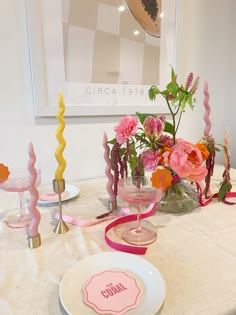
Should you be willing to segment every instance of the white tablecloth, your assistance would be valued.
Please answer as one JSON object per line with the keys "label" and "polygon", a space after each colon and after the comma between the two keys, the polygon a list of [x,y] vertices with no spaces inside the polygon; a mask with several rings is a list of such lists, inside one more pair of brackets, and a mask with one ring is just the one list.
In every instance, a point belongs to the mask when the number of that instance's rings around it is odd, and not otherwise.
{"label": "white tablecloth", "polygon": [[[145,219],[158,233],[158,239],[154,244],[150,245],[146,254],[142,257],[157,267],[164,279],[166,286],[166,296],[161,315],[236,315],[236,206],[230,206],[216,201],[205,207],[199,208],[192,212],[184,215],[176,215],[156,212],[151,218]],[[18,205],[17,193],[0,192],[0,315],[55,315],[66,314],[59,303],[59,287],[62,277],[72,264],[85,257],[92,254],[114,250],[107,245],[104,239],[104,229],[108,222],[85,228],[69,225],[70,231],[60,236],[53,232],[56,223],[54,216],[58,209],[58,206],[44,207],[38,207],[42,215],[41,222],[39,228],[41,235],[42,245],[36,249],[28,249],[27,229],[13,229],[8,227],[5,222],[8,216],[13,213],[12,209]],[[85,219],[92,219],[97,215],[105,212],[108,198],[105,188],[106,182],[105,178],[72,183],[80,188],[80,196],[76,199],[63,203],[63,213]],[[118,240],[117,233],[121,232],[122,227],[114,233],[110,232],[110,237],[114,240]]]}

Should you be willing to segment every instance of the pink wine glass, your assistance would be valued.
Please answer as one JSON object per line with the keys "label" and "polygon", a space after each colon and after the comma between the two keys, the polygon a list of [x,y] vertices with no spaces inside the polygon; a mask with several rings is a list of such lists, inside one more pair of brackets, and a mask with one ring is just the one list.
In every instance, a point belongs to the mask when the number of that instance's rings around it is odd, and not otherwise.
{"label": "pink wine glass", "polygon": [[157,234],[153,231],[141,225],[141,207],[144,205],[148,205],[152,203],[158,202],[162,197],[163,191],[152,186],[152,185],[148,178],[143,176],[136,177],[129,177],[120,179],[118,183],[118,195],[122,200],[126,202],[137,206],[137,226],[129,229],[123,233],[122,238],[127,242],[131,244],[138,245],[147,245],[152,243],[157,239]]}
{"label": "pink wine glass", "polygon": [[[17,228],[21,228],[29,226],[31,221],[31,215],[25,213],[25,206],[24,208],[23,202],[24,192],[28,190],[29,189],[29,185],[30,175],[28,169],[22,169],[18,168],[20,169],[14,169],[10,170],[10,174],[7,180],[1,180],[0,185],[0,189],[4,190],[8,192],[18,192],[19,198],[19,213],[8,218],[7,223],[9,227]],[[39,186],[41,182],[41,174],[40,170],[37,170],[37,173],[36,186]]]}

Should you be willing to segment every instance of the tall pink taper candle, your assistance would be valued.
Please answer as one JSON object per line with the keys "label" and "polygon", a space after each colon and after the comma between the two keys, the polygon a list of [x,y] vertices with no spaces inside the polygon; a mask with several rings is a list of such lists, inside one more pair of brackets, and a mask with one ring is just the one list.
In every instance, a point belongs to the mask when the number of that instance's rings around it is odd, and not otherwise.
{"label": "tall pink taper candle", "polygon": [[29,191],[31,196],[29,202],[29,211],[32,217],[32,219],[31,223],[29,227],[29,237],[33,238],[38,236],[39,235],[38,228],[40,222],[41,216],[41,215],[36,206],[39,197],[39,193],[36,188],[37,172],[34,166],[36,159],[36,157],[34,151],[33,144],[31,143],[30,142],[28,151],[29,155],[28,169],[30,174],[29,185]]}
{"label": "tall pink taper candle", "polygon": [[103,146],[105,151],[104,152],[104,157],[106,164],[105,173],[107,177],[108,181],[106,187],[108,193],[110,197],[110,202],[113,203],[115,202],[115,197],[114,192],[112,188],[114,180],[113,176],[111,172],[112,167],[110,157],[109,159],[110,149],[107,143],[107,141],[108,141],[106,133],[104,131],[103,142]]}
{"label": "tall pink taper candle", "polygon": [[208,81],[205,81],[204,86],[204,91],[203,89],[204,95],[204,108],[205,106],[204,120],[206,125],[204,131],[204,135],[205,137],[210,135],[211,127],[210,114],[211,110],[209,102]]}

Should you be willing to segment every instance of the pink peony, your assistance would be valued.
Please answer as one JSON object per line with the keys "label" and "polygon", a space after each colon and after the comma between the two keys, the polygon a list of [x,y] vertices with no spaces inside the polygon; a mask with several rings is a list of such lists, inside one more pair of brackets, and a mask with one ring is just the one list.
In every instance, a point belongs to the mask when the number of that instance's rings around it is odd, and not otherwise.
{"label": "pink peony", "polygon": [[207,171],[206,167],[202,166],[203,159],[200,150],[191,143],[183,140],[178,140],[176,144],[172,148],[170,153],[166,156],[169,165],[177,175],[181,178],[185,178],[190,181],[199,181],[203,180],[206,176],[208,171]]}
{"label": "pink peony", "polygon": [[116,132],[116,139],[119,144],[125,143],[128,138],[135,135],[138,129],[138,120],[130,115],[128,115],[126,116],[120,120],[119,124],[114,127],[114,131]]}
{"label": "pink peony", "polygon": [[162,119],[155,117],[151,116],[147,116],[149,117],[146,117],[143,124],[144,128],[144,134],[150,138],[156,139],[156,140],[160,138],[164,129],[164,125],[165,125]]}
{"label": "pink peony", "polygon": [[142,155],[142,160],[144,167],[145,171],[152,171],[157,167],[159,160],[160,162],[161,157],[160,153],[158,151],[146,150]]}

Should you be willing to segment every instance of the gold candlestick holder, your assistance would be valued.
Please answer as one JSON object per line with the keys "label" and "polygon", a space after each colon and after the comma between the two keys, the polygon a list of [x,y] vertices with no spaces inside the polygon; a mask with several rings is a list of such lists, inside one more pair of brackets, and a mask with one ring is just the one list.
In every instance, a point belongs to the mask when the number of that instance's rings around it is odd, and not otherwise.
{"label": "gold candlestick holder", "polygon": [[41,239],[40,232],[39,234],[33,237],[30,237],[29,235],[28,240],[28,244],[29,248],[33,249],[36,248],[40,247],[41,245]]}
{"label": "gold candlestick holder", "polygon": [[53,183],[53,188],[54,192],[58,194],[59,213],[59,220],[54,230],[54,232],[58,234],[62,234],[66,233],[69,229],[69,228],[65,223],[62,218],[62,207],[61,194],[64,192],[65,188],[65,181],[64,179],[60,180],[55,180],[54,178]]}

